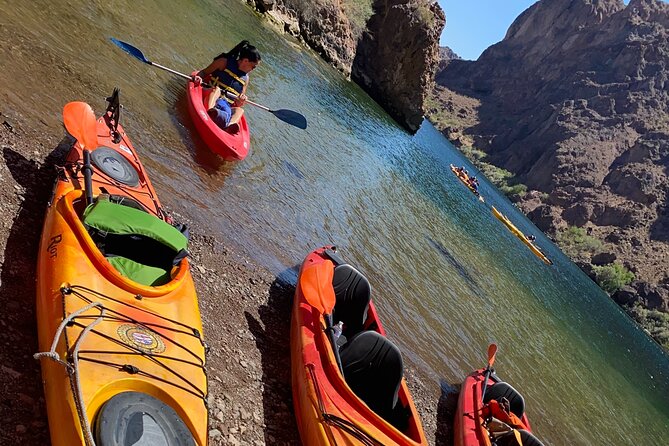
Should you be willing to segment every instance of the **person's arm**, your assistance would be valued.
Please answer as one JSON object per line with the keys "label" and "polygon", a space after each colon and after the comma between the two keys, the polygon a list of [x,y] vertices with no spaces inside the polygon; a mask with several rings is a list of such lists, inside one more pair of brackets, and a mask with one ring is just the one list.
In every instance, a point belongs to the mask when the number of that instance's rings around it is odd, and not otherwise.
{"label": "person's arm", "polygon": [[246,93],[247,87],[249,82],[247,79],[247,81],[243,87],[242,93],[240,95],[235,101],[233,104],[234,107],[242,107],[245,103],[247,97],[245,93]]}
{"label": "person's arm", "polygon": [[198,73],[201,77],[207,76],[217,70],[221,71],[225,69],[227,65],[227,58],[220,58],[214,60],[205,68]]}

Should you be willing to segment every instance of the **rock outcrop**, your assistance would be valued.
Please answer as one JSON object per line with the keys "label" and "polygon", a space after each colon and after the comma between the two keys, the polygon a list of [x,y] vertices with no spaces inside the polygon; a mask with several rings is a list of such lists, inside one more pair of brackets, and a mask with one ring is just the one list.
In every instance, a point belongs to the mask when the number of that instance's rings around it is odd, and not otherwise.
{"label": "rock outcrop", "polygon": [[354,2],[331,0],[246,0],[282,25],[285,31],[303,40],[329,62],[360,85],[402,125],[410,131],[415,132],[422,122],[425,111],[425,100],[434,83],[434,73],[439,61],[439,38],[445,24],[445,15],[435,0],[369,0],[370,16],[362,18],[364,25],[360,25],[361,11],[347,11]]}
{"label": "rock outcrop", "polygon": [[530,188],[544,193],[541,200],[532,194],[520,205],[541,229],[550,233],[569,226],[582,227],[605,243],[603,248],[614,256],[601,256],[594,260],[600,263],[606,258],[615,258],[634,272],[638,280],[633,286],[641,296],[660,296],[664,303],[656,307],[666,309],[669,302],[669,30],[669,5],[659,0],[631,0],[627,6],[620,0],[541,0],[517,17],[502,41],[486,50],[477,61],[454,60],[436,76],[438,95],[450,97],[451,103],[478,101],[459,129],[447,128],[450,133],[458,131],[476,147],[487,152],[491,162],[512,172]]}

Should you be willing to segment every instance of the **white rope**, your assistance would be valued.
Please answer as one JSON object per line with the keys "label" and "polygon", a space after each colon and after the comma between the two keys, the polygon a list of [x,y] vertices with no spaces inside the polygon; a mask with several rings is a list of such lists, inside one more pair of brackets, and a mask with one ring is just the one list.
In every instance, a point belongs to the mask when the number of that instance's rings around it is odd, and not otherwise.
{"label": "white rope", "polygon": [[[33,355],[35,359],[45,358],[50,359],[63,366],[64,366],[69,376],[74,393],[75,402],[86,443],[89,446],[95,446],[95,442],[93,436],[83,400],[83,394],[81,388],[78,366],[78,356],[80,346],[86,336],[97,324],[103,320],[106,311],[104,305],[99,302],[92,302],[92,303],[72,313],[63,320],[56,331],[50,350],[47,352],[40,352]],[[66,326],[80,315],[96,307],[100,309],[100,313],[96,320],[91,323],[84,328],[79,335],[72,349],[71,355],[72,359],[71,364],[63,360],[56,351],[59,340]]]}

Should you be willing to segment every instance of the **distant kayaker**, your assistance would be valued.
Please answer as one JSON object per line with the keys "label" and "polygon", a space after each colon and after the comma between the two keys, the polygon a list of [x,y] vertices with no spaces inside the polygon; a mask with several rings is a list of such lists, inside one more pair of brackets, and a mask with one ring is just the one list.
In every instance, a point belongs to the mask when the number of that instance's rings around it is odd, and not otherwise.
{"label": "distant kayaker", "polygon": [[243,40],[227,53],[222,53],[213,60],[211,64],[199,72],[193,79],[196,84],[201,83],[203,80],[214,87],[209,96],[207,103],[208,114],[217,125],[234,133],[240,129],[238,123],[244,112],[242,108],[246,99],[246,91],[249,81],[249,73],[258,66],[261,60],[260,52],[247,41]]}
{"label": "distant kayaker", "polygon": [[536,236],[532,235],[530,235],[527,237],[529,241],[534,242],[536,240]]}

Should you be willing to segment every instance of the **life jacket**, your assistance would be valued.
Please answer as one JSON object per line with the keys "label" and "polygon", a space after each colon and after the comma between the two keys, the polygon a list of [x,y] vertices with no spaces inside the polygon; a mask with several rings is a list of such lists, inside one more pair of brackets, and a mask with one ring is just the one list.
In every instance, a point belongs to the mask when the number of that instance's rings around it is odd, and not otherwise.
{"label": "life jacket", "polygon": [[521,419],[511,412],[507,412],[503,406],[496,400],[491,400],[483,407],[482,412],[483,417],[486,418],[493,417],[505,423],[514,428],[527,430],[527,428],[524,424]]}
{"label": "life jacket", "polygon": [[237,60],[232,59],[228,59],[224,70],[215,70],[211,75],[211,83],[215,86],[219,86],[222,91],[222,97],[231,104],[235,102],[235,99],[229,97],[224,93],[227,91],[237,96],[241,95],[245,86],[248,81],[248,74],[241,71],[238,67]]}

